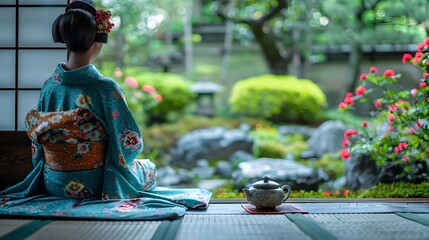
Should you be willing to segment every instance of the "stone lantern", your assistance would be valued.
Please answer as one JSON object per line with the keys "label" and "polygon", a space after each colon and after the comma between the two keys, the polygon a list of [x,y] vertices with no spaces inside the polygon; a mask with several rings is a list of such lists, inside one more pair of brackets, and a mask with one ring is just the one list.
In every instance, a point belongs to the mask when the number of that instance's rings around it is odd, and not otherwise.
{"label": "stone lantern", "polygon": [[221,91],[222,87],[216,83],[209,81],[201,81],[197,82],[192,85],[190,90],[197,95],[197,109],[196,113],[199,115],[211,117],[214,116],[215,112],[215,107],[214,98],[215,94]]}

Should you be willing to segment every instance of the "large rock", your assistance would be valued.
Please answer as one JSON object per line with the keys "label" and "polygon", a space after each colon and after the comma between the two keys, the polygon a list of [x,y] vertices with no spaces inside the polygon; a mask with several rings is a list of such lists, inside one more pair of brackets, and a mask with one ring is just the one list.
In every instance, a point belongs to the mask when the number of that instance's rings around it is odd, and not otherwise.
{"label": "large rock", "polygon": [[327,153],[337,152],[341,150],[342,148],[341,144],[344,138],[344,131],[350,128],[340,121],[331,120],[323,123],[314,133],[307,142],[309,146],[310,151],[312,152],[315,157],[320,157]]}
{"label": "large rock", "polygon": [[426,175],[429,171],[428,162],[429,161],[409,164],[414,172],[405,174],[403,165],[387,164],[384,166],[378,167],[375,161],[370,159],[370,157],[366,154],[361,154],[357,153],[352,155],[351,160],[346,162],[345,169],[346,185],[349,189],[353,190],[367,188],[377,185],[379,183],[408,182],[420,182],[429,180],[429,176]]}
{"label": "large rock", "polygon": [[327,175],[320,170],[315,170],[309,167],[302,165],[291,160],[264,158],[240,163],[238,167],[239,169],[233,173],[233,181],[236,188],[240,189],[243,187],[250,187],[255,182],[260,180],[265,176],[269,176],[271,180],[277,182],[282,185],[287,184],[294,190],[298,190],[302,189],[307,190],[317,190],[320,183],[327,180]]}
{"label": "large rock", "polygon": [[213,128],[199,129],[191,132],[179,139],[176,146],[172,151],[172,164],[186,168],[192,168],[196,166],[196,161],[199,159],[220,159],[218,158],[228,159],[232,153],[241,150],[248,152],[252,152],[253,139],[249,136],[248,136],[246,131],[241,129],[227,129],[220,127],[211,127]]}

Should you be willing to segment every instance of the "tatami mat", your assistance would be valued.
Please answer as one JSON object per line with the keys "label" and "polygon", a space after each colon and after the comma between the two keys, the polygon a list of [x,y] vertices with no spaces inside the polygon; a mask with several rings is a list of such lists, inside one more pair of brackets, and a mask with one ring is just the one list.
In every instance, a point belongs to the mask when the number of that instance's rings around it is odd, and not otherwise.
{"label": "tatami mat", "polygon": [[18,220],[12,219],[0,219],[0,236],[2,236],[24,225],[32,221],[33,220],[22,220],[16,219]]}
{"label": "tatami mat", "polygon": [[27,240],[70,240],[77,240],[75,239],[84,240],[86,239],[91,240],[106,240],[110,239],[119,240],[150,239],[151,239],[161,222],[159,221],[122,221],[118,222],[112,221],[55,221],[45,226],[30,236]]}
{"label": "tatami mat", "polygon": [[429,228],[419,223],[405,219],[394,214],[312,214],[307,216],[309,216],[323,228],[331,233],[339,239],[362,240],[360,239],[371,240],[371,239],[378,240],[392,240],[396,239],[401,240],[425,240],[429,239]]}
{"label": "tatami mat", "polygon": [[216,239],[235,240],[239,239],[254,240],[264,240],[268,239],[272,240],[289,239],[311,239],[305,234],[294,224],[283,215],[185,215],[176,236],[176,240],[205,240]]}
{"label": "tatami mat", "polygon": [[[171,221],[101,221],[77,220],[38,220],[0,219],[0,239],[15,240],[21,239],[32,240],[51,240],[55,239],[66,240],[72,239],[87,240],[107,240],[111,239],[126,240],[143,240],[147,239],[156,240],[211,240],[216,239],[229,240],[237,240],[242,239],[249,240],[304,239],[325,240],[330,239],[359,240],[363,239],[368,240],[400,240],[425,240],[429,239],[429,216],[427,203],[419,204],[385,204],[381,203],[373,204],[336,204],[311,203],[313,204],[299,204],[309,210],[309,214],[268,214],[250,214],[243,210],[239,204],[213,204],[205,211],[190,211],[184,217]],[[390,210],[396,209],[401,211],[395,213]]]}

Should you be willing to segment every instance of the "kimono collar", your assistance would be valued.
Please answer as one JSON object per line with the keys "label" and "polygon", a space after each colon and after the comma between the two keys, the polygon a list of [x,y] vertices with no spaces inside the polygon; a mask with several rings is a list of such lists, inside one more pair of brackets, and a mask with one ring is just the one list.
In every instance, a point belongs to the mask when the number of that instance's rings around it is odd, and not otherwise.
{"label": "kimono collar", "polygon": [[88,84],[98,80],[103,77],[98,71],[94,65],[89,65],[76,69],[70,70],[66,70],[61,66],[65,63],[59,63],[52,77],[54,82],[65,85],[73,85]]}

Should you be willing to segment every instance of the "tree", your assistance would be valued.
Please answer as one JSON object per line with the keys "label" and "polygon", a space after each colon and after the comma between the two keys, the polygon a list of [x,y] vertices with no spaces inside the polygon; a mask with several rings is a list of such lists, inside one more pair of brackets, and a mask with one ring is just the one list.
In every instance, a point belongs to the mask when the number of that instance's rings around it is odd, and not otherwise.
{"label": "tree", "polygon": [[[243,17],[238,15],[230,14],[225,14],[225,9],[231,0],[219,0],[219,7],[217,12],[218,16],[224,20],[229,20],[238,23],[246,24],[252,32],[255,40],[259,45],[269,68],[269,71],[274,74],[287,74],[291,56],[280,47],[280,43],[278,38],[275,34],[269,22],[271,20],[280,14],[283,10],[288,8],[288,4],[286,0],[266,1],[264,5],[268,5],[268,9],[264,15],[261,11],[254,12],[252,16]],[[239,1],[235,8],[240,8],[249,4],[247,1]]]}
{"label": "tree", "polygon": [[328,18],[329,22],[327,26],[328,40],[331,44],[347,44],[350,48],[348,58],[350,73],[349,86],[345,91],[352,92],[356,86],[361,72],[360,66],[362,61],[364,44],[372,45],[381,44],[406,44],[415,43],[419,41],[416,36],[419,36],[418,31],[421,27],[418,24],[426,21],[422,18],[423,12],[427,11],[428,0],[409,0],[405,2],[398,0],[327,0],[323,2],[321,10],[324,15]]}

